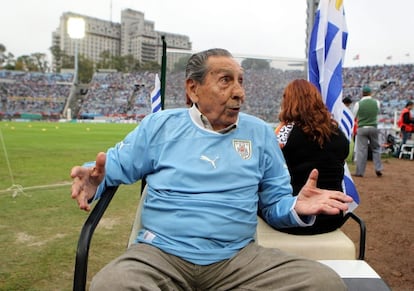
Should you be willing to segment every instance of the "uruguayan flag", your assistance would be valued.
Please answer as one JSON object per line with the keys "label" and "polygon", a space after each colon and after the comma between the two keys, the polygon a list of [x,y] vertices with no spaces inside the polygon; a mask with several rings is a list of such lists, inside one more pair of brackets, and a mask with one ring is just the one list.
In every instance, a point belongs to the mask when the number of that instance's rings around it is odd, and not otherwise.
{"label": "uruguayan flag", "polygon": [[[338,122],[341,129],[350,140],[354,122],[354,117],[351,111],[343,104],[342,99],[343,84],[342,73],[342,66],[344,58],[348,34],[346,24],[343,4],[343,0],[320,0],[318,8],[315,17],[315,21],[310,39],[308,57],[308,72],[309,80],[320,90],[325,104]],[[351,211],[356,208],[359,203],[359,196],[351,176],[347,165],[345,163],[344,192],[354,199],[354,204],[350,206]]]}
{"label": "uruguayan flag", "polygon": [[161,89],[160,80],[158,76],[158,74],[156,74],[155,77],[155,86],[151,93],[151,112],[154,113],[161,110]]}

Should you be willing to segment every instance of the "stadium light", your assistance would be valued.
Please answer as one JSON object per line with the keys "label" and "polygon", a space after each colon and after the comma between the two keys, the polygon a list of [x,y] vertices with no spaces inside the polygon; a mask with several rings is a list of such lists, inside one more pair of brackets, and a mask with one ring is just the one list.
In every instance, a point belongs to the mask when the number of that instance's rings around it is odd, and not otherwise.
{"label": "stadium light", "polygon": [[73,39],[75,43],[75,51],[74,55],[75,61],[75,71],[74,82],[77,83],[78,73],[78,50],[79,40],[83,38],[85,34],[85,21],[83,18],[77,17],[69,17],[67,23],[67,31],[71,39]]}
{"label": "stadium light", "polygon": [[84,37],[85,33],[85,22],[83,18],[77,17],[69,17],[67,22],[68,32],[69,36],[73,39],[80,39]]}
{"label": "stadium light", "polygon": [[68,108],[70,103],[72,99],[76,93],[76,89],[78,82],[78,70],[79,72],[78,63],[78,52],[79,40],[85,36],[85,20],[80,17],[69,17],[67,21],[67,32],[70,38],[74,40],[75,45],[74,58],[74,74],[73,83],[69,99],[66,103],[63,114],[68,120],[71,119],[71,112]]}

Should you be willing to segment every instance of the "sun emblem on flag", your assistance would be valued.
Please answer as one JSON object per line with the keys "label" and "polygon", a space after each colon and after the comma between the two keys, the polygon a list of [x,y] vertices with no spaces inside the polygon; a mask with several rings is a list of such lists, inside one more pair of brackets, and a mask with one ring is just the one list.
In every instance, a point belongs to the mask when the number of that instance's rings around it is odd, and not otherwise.
{"label": "sun emblem on flag", "polygon": [[241,158],[246,160],[251,158],[251,141],[249,140],[233,140],[233,146],[236,151],[241,157]]}
{"label": "sun emblem on flag", "polygon": [[335,5],[337,10],[339,10],[342,5],[343,1],[344,0],[336,0],[336,5]]}

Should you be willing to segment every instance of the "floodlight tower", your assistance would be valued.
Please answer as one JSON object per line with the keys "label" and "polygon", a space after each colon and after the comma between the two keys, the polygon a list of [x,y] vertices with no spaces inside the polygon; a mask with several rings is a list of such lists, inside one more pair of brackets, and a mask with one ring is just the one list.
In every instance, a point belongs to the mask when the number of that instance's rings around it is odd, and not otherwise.
{"label": "floodlight tower", "polygon": [[67,119],[71,119],[70,112],[68,115],[68,108],[71,101],[75,95],[78,83],[78,70],[79,72],[78,63],[78,52],[79,42],[85,35],[85,20],[80,17],[69,17],[67,23],[67,31],[70,37],[74,42],[74,75],[73,82],[71,90],[70,95],[64,109],[63,114]]}
{"label": "floodlight tower", "polygon": [[75,44],[74,61],[75,65],[75,69],[74,82],[77,83],[78,79],[78,54],[79,40],[83,38],[85,34],[85,22],[83,18],[79,17],[71,17],[68,19],[67,26],[67,31],[71,39],[73,39]]}

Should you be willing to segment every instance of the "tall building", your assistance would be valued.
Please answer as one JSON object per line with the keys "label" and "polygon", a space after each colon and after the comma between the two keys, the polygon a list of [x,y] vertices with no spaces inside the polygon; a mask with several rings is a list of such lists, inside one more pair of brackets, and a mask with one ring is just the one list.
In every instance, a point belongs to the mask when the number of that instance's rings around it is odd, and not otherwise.
{"label": "tall building", "polygon": [[[126,9],[121,12],[121,23],[112,22],[70,12],[61,15],[59,27],[52,33],[52,46],[58,46],[63,53],[69,56],[75,56],[75,47],[77,46],[78,53],[95,62],[101,61],[101,53],[107,51],[113,56],[124,56],[131,55],[141,63],[150,62],[156,62],[161,64],[162,50],[162,45],[161,36],[164,35],[167,46],[170,49],[187,52],[191,53],[192,45],[188,36],[173,33],[157,31],[154,28],[154,22],[145,19],[144,13],[130,9]],[[69,36],[67,28],[68,19],[72,17],[80,17],[84,19],[85,23],[85,36],[81,39],[73,39]],[[172,68],[174,63],[177,59],[179,54],[169,53],[167,68]],[[56,61],[53,57],[52,62],[53,66],[56,66]]]}

